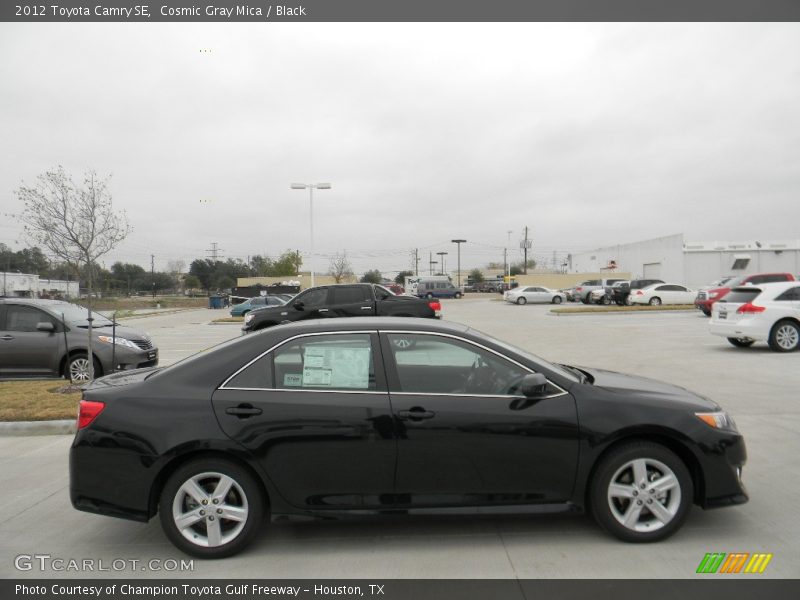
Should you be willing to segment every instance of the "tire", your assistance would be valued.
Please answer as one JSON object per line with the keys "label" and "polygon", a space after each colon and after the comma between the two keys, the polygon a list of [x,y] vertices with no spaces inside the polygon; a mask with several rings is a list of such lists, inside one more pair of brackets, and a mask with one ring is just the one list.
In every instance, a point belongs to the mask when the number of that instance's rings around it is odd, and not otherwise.
{"label": "tire", "polygon": [[588,299],[588,295],[587,297],[583,297],[579,300],[584,304],[589,304],[590,302],[589,297]]}
{"label": "tire", "polygon": [[[621,540],[638,543],[658,541],[667,538],[679,529],[688,515],[693,502],[693,484],[689,471],[680,458],[664,446],[644,441],[638,441],[625,444],[614,449],[600,461],[590,483],[589,499],[591,511],[595,519],[602,528]],[[660,506],[659,511],[651,512],[655,506]],[[644,480],[638,482],[637,476]]]}
{"label": "tire", "polygon": [[732,344],[733,346],[742,348],[746,347],[750,347],[754,342],[754,340],[743,339],[739,338],[727,338],[728,342]]}
{"label": "tire", "polygon": [[[86,383],[89,381],[88,358],[88,352],[77,352],[68,358],[65,365],[64,377],[76,383]],[[94,371],[95,378],[102,376],[103,372],[102,366],[96,355],[93,355]]]}
{"label": "tire", "polygon": [[709,317],[711,316],[711,312],[707,310],[703,309],[701,309],[701,312],[705,315],[703,316]]}
{"label": "tire", "polygon": [[607,306],[611,304],[611,302],[610,298],[606,295],[605,295],[603,296],[602,296],[599,303],[605,306]]}
{"label": "tire", "polygon": [[[196,459],[178,468],[168,479],[163,489],[159,503],[160,521],[165,534],[176,547],[188,554],[203,558],[222,558],[238,553],[250,543],[260,527],[264,511],[264,499],[259,485],[253,476],[244,468],[236,464],[220,458]],[[215,488],[225,478],[229,478],[231,482],[226,493],[220,498],[214,498]],[[201,495],[213,512],[220,513],[227,509],[231,518],[208,513],[197,496]],[[188,524],[181,526],[175,521],[182,515]],[[194,515],[195,521],[189,521],[186,515]],[[211,537],[215,532],[219,539]]]}
{"label": "tire", "polygon": [[462,298],[462,294],[460,292],[456,292],[454,296],[455,299],[460,299]]}
{"label": "tire", "polygon": [[624,306],[625,304],[625,302],[618,300],[615,301],[616,305],[620,306]]}
{"label": "tire", "polygon": [[659,306],[663,303],[659,297],[654,297],[649,300],[649,305],[652,306]]}
{"label": "tire", "polygon": [[768,342],[771,349],[778,352],[789,352],[796,351],[800,346],[800,325],[793,321],[785,319],[776,323],[771,329]]}
{"label": "tire", "polygon": [[527,299],[526,298],[521,296],[521,297],[518,298],[516,302],[519,305],[524,305],[527,303]]}
{"label": "tire", "polygon": [[625,297],[624,304],[627,306],[632,306],[633,304],[632,300],[630,297],[630,295],[629,295]]}
{"label": "tire", "polygon": [[552,300],[552,303],[555,304],[560,304],[562,303],[562,299],[561,296],[554,296]]}

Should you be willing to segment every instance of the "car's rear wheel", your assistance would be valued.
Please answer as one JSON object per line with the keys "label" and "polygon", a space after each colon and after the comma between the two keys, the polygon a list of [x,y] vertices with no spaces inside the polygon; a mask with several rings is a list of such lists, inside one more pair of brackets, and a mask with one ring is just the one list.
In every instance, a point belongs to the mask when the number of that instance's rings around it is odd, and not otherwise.
{"label": "car's rear wheel", "polygon": [[[83,352],[72,354],[67,361],[65,371],[65,376],[75,383],[85,383],[90,381],[90,374],[88,354]],[[102,367],[96,356],[93,356],[94,370],[94,377],[103,376]]]}
{"label": "car's rear wheel", "polygon": [[754,340],[750,340],[745,338],[727,338],[730,344],[737,347],[747,347],[751,346],[754,342]]}
{"label": "car's rear wheel", "polygon": [[797,350],[800,345],[800,326],[795,322],[788,320],[782,320],[775,324],[771,330],[768,342],[772,349],[779,352],[789,352]]}
{"label": "car's rear wheel", "polygon": [[600,302],[603,305],[609,305],[611,302],[610,298],[606,295],[605,295],[601,297]]}
{"label": "car's rear wheel", "polygon": [[654,306],[659,306],[663,303],[659,297],[654,297],[650,299],[649,304],[649,305]]}
{"label": "car's rear wheel", "polygon": [[625,297],[624,304],[627,306],[632,306],[633,302],[630,296],[631,295],[629,295]]}
{"label": "car's rear wheel", "polygon": [[212,458],[194,460],[178,468],[169,478],[162,492],[159,507],[161,524],[166,535],[174,545],[186,553],[203,558],[218,558],[230,556],[242,550],[256,534],[262,520],[264,500],[259,486],[255,479],[245,468],[223,459]]}
{"label": "car's rear wheel", "polygon": [[597,467],[590,485],[590,505],[593,516],[602,527],[614,536],[629,542],[651,542],[667,538],[680,528],[691,507],[693,495],[693,486],[690,473],[680,458],[664,446],[648,442],[630,442],[611,451]]}
{"label": "car's rear wheel", "polygon": [[456,292],[454,296],[455,299],[460,299],[462,298],[462,294],[460,292]]}
{"label": "car's rear wheel", "polygon": [[561,296],[554,296],[552,300],[553,305],[554,304],[558,304],[562,303],[562,299]]}
{"label": "car's rear wheel", "polygon": [[518,298],[516,302],[519,305],[523,305],[527,303],[527,299],[526,298],[521,296],[521,297]]}

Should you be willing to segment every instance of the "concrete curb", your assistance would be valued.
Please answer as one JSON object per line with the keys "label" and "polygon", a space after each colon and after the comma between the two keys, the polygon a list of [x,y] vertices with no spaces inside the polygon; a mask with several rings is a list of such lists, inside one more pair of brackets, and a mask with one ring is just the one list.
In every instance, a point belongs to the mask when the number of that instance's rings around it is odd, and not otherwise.
{"label": "concrete curb", "polygon": [[0,437],[11,436],[29,436],[52,435],[65,435],[74,434],[76,430],[76,419],[69,419],[67,420],[30,421],[0,422]]}
{"label": "concrete curb", "polygon": [[660,309],[638,310],[622,310],[604,311],[600,310],[596,311],[589,310],[577,312],[557,312],[553,310],[548,311],[550,315],[559,317],[566,316],[600,315],[623,315],[636,314],[665,313],[676,313],[697,312],[696,309],[687,309]]}

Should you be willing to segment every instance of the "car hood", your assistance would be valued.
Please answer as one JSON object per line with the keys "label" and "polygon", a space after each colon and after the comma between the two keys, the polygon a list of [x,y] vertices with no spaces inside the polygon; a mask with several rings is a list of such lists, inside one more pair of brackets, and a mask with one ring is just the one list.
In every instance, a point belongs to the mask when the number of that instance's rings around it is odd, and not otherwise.
{"label": "car hood", "polygon": [[597,388],[601,388],[609,392],[630,397],[631,401],[638,402],[642,401],[669,404],[680,404],[700,410],[716,411],[721,409],[717,403],[682,387],[656,380],[602,369],[581,368],[594,378],[593,385]]}
{"label": "car hood", "polygon": [[[118,338],[123,338],[131,340],[140,340],[151,341],[150,336],[140,331],[123,326],[118,325],[115,329],[110,326],[108,326],[97,328],[93,328],[93,334],[96,335],[112,336],[113,333]],[[87,328],[83,327],[79,329],[85,332]]]}

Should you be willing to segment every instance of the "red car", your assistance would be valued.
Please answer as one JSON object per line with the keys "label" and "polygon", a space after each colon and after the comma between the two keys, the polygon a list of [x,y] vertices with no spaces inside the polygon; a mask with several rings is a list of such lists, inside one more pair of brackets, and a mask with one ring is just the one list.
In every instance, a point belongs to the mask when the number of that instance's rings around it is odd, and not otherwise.
{"label": "red car", "polygon": [[713,288],[699,292],[695,300],[695,307],[702,311],[706,316],[710,316],[713,305],[729,293],[732,288],[749,284],[756,285],[763,283],[790,281],[794,281],[795,277],[789,273],[762,273],[758,274],[745,275],[726,281],[723,287],[719,287]]}

